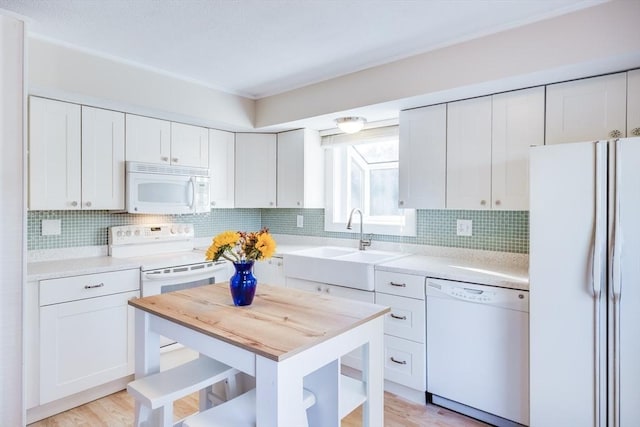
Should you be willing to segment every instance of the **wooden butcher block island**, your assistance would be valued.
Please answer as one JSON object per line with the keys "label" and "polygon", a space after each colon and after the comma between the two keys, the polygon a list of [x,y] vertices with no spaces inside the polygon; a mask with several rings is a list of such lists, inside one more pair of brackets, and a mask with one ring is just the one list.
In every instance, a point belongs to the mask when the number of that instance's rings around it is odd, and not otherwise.
{"label": "wooden butcher block island", "polygon": [[252,305],[241,307],[233,306],[228,283],[204,286],[131,300],[128,303],[136,309],[136,378],[159,372],[159,336],[164,335],[256,378],[257,408],[257,426],[284,426],[297,425],[299,412],[289,410],[296,405],[302,405],[302,385],[321,397],[309,415],[309,425],[340,426],[338,406],[339,396],[340,357],[357,348],[363,348],[363,378],[367,397],[363,410],[364,425],[383,426],[383,319],[389,308],[378,305],[311,293],[287,288],[259,284]]}

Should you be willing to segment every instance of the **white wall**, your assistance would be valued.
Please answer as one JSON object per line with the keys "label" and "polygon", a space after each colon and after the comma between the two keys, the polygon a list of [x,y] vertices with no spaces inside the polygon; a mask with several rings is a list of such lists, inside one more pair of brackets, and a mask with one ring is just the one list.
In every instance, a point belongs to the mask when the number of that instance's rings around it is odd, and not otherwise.
{"label": "white wall", "polygon": [[24,424],[23,394],[22,293],[25,268],[25,259],[24,252],[26,231],[25,227],[26,209],[25,205],[23,120],[24,80],[23,64],[24,52],[24,25],[22,21],[0,14],[0,44],[2,48],[0,64],[0,142],[2,155],[0,157],[0,184],[3,192],[0,201],[0,340],[2,346],[0,353],[0,423],[4,426],[20,426]]}
{"label": "white wall", "polygon": [[39,38],[30,38],[28,55],[29,83],[30,93],[76,102],[199,125],[228,130],[252,130],[255,117],[255,100],[234,95],[129,64],[57,44]]}
{"label": "white wall", "polygon": [[640,16],[640,1],[617,0],[554,18],[455,45],[276,95],[260,99],[256,103],[256,127],[260,128],[362,107],[392,102],[392,109],[408,108],[463,98],[627,69],[640,66],[640,26],[637,21]]}

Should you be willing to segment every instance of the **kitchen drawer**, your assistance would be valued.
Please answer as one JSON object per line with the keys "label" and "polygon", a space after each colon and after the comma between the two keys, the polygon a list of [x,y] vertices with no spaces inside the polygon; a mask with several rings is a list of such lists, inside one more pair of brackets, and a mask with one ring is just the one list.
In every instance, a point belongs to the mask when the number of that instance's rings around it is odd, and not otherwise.
{"label": "kitchen drawer", "polygon": [[385,315],[384,326],[384,330],[385,334],[418,342],[425,343],[425,304],[424,300],[402,297],[380,293],[376,293],[376,304],[390,307],[391,311]]}
{"label": "kitchen drawer", "polygon": [[420,299],[424,300],[425,296],[424,293],[426,276],[425,276],[383,271],[375,271],[375,291],[395,295]]}
{"label": "kitchen drawer", "polygon": [[384,378],[416,390],[426,391],[426,359],[425,344],[416,342],[387,335],[384,336],[384,354],[385,358],[384,367]]}
{"label": "kitchen drawer", "polygon": [[72,301],[130,291],[139,291],[140,269],[131,269],[118,271],[61,278],[45,280],[40,281],[40,306]]}

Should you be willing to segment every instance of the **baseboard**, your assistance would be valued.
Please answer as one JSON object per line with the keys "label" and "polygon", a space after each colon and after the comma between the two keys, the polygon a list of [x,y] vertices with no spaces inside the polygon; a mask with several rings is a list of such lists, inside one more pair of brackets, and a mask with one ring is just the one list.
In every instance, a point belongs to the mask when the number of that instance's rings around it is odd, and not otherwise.
{"label": "baseboard", "polygon": [[26,420],[27,424],[33,423],[84,404],[125,389],[127,384],[135,378],[131,375],[126,377],[101,385],[49,403],[32,408],[27,409]]}

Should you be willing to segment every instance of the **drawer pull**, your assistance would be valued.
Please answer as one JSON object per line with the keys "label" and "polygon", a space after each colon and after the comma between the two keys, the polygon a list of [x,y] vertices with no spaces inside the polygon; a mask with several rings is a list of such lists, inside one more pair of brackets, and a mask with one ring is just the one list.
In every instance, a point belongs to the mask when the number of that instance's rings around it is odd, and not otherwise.
{"label": "drawer pull", "polygon": [[98,283],[100,284],[92,285],[85,285],[84,288],[87,289],[99,288],[104,286],[104,283]]}
{"label": "drawer pull", "polygon": [[405,361],[400,361],[396,360],[393,356],[389,358],[391,359],[390,360],[395,363],[403,365],[405,365],[408,363]]}
{"label": "drawer pull", "polygon": [[406,283],[397,283],[392,281],[390,282],[389,282],[391,286],[400,287],[406,287]]}
{"label": "drawer pull", "polygon": [[399,316],[392,313],[390,313],[390,316],[395,319],[402,320],[407,320],[407,317],[405,316]]}

